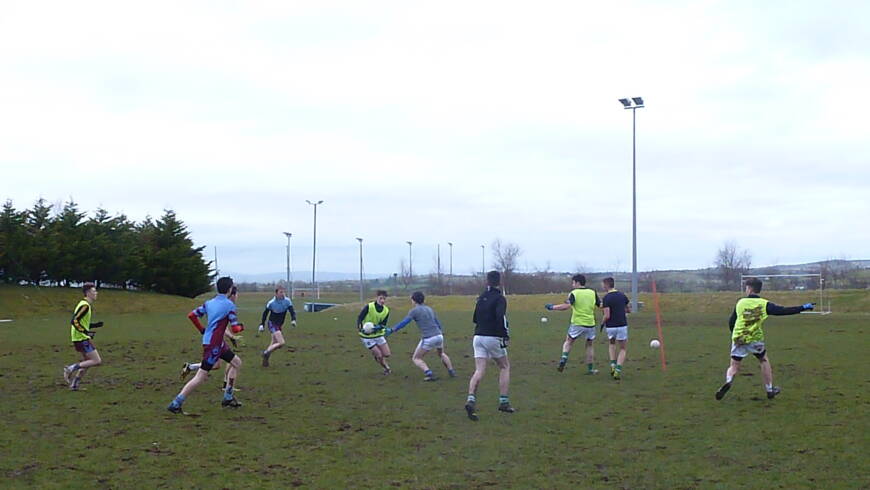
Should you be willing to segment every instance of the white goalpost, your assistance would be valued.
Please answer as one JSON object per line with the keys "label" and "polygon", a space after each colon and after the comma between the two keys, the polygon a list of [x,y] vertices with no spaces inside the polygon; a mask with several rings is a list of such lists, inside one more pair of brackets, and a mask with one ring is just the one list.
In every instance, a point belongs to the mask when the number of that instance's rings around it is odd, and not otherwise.
{"label": "white goalpost", "polygon": [[751,278],[756,278],[765,281],[765,290],[788,291],[812,291],[816,296],[816,308],[812,311],[806,311],[801,313],[806,314],[817,314],[826,315],[831,313],[831,303],[830,296],[825,287],[825,280],[821,273],[809,273],[805,274],[741,274],[741,287],[745,280]]}

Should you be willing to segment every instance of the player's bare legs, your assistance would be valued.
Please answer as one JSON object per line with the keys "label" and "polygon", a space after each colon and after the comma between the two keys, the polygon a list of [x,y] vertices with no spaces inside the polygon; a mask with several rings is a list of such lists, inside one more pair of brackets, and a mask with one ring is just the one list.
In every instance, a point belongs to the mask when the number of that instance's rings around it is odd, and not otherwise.
{"label": "player's bare legs", "polygon": [[391,354],[388,344],[384,344],[380,345],[377,345],[371,348],[372,353],[376,362],[377,362],[383,367],[385,375],[391,373],[391,369],[387,361],[387,359]]}
{"label": "player's bare legs", "polygon": [[495,362],[499,369],[499,390],[500,396],[508,397],[510,378],[510,364],[507,356],[503,357],[494,359]]}
{"label": "player's bare legs", "polygon": [[196,373],[192,379],[186,383],[180,392],[180,395],[185,398],[186,398],[200,385],[208,379],[209,372],[203,369],[199,369]]}
{"label": "player's bare legs", "polygon": [[469,386],[468,391],[469,394],[476,394],[477,389],[481,380],[485,374],[487,363],[487,358],[475,358],[475,370],[469,382]]}
{"label": "player's bare legs", "polygon": [[450,359],[446,353],[443,348],[437,348],[438,354],[443,364],[453,378],[455,375],[455,371],[453,370],[452,363]]}
{"label": "player's bare legs", "polygon": [[719,389],[715,395],[716,400],[721,400],[729,390],[732,384],[734,378],[739,372],[741,364],[741,361],[733,358],[730,361],[729,367],[726,371],[726,381]]}
{"label": "player's bare legs", "polygon": [[591,340],[586,340],[586,361],[587,365],[592,365],[594,362],[594,342]]}
{"label": "player's bare legs", "polygon": [[617,360],[617,366],[623,366],[627,355],[627,340],[621,340],[617,341],[619,349]]}
{"label": "player's bare legs", "polygon": [[284,346],[285,342],[282,331],[277,331],[271,334],[271,343],[265,351],[267,355],[271,354],[274,351]]}
{"label": "player's bare legs", "polygon": [[423,359],[423,358],[429,351],[417,346],[412,356],[412,362],[425,373],[427,371],[429,371],[429,367]]}
{"label": "player's bare legs", "polygon": [[101,365],[101,358],[97,350],[86,353],[82,353],[82,360],[78,364],[78,368],[69,386],[71,390],[77,390],[80,382],[89,367],[95,367]]}

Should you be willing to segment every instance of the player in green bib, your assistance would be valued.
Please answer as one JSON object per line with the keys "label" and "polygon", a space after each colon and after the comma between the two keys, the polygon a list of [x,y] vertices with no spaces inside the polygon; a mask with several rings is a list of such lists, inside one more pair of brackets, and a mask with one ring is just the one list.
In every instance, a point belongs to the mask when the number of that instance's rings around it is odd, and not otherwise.
{"label": "player in green bib", "polygon": [[729,320],[729,326],[732,332],[731,357],[730,365],[726,372],[725,383],[716,391],[715,398],[720,401],[729,390],[736,375],[739,371],[742,359],[750,354],[754,354],[760,363],[764,387],[768,398],[772,399],[780,393],[782,389],[773,385],[773,376],[764,341],[763,324],[769,315],[791,315],[814,309],[815,303],[807,303],[801,306],[785,307],[777,305],[759,296],[763,285],[762,281],[756,278],[750,278],[745,283],[745,292],[747,296],[738,301]]}
{"label": "player in green bib", "polygon": [[75,350],[81,354],[82,361],[63,367],[63,376],[64,380],[72,391],[77,391],[81,380],[88,368],[101,365],[101,357],[91,341],[95,334],[92,330],[103,326],[103,322],[92,322],[92,306],[97,297],[98,291],[93,283],[85,283],[82,287],[84,298],[77,304],[71,319],[70,336]]}
{"label": "player in green bib", "polygon": [[[389,309],[385,304],[387,296],[387,292],[383,290],[378,290],[376,294],[376,299],[363,307],[358,317],[357,326],[359,336],[361,341],[366,348],[370,350],[375,361],[379,363],[383,369],[383,374],[387,375],[391,373],[391,369],[387,361],[391,354],[389,346],[385,337],[387,330],[387,323],[389,316]],[[368,323],[374,324],[374,329],[368,333],[364,331],[364,325]]]}
{"label": "player in green bib", "polygon": [[568,330],[562,349],[561,357],[557,368],[559,372],[563,371],[567,363],[569,354],[576,339],[582,337],[586,340],[586,352],[587,374],[595,374],[599,371],[594,368],[594,341],[596,337],[595,326],[596,326],[595,309],[601,305],[600,299],[595,291],[585,287],[586,277],[582,274],[577,274],[572,277],[573,288],[565,303],[556,305],[550,304],[545,305],[547,310],[572,310],[571,318]]}

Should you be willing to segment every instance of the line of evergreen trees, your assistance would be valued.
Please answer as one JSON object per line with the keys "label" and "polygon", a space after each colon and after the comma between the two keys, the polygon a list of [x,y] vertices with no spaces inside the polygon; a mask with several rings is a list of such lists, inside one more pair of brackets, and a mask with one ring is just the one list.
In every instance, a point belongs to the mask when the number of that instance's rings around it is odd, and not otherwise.
{"label": "line of evergreen trees", "polygon": [[57,210],[40,197],[31,209],[20,211],[15,209],[11,200],[6,201],[0,213],[0,281],[7,283],[51,284],[63,286],[90,281],[100,287],[108,285],[192,297],[208,291],[212,280],[211,262],[205,262],[202,253],[203,247],[195,247],[185,225],[172,210],[166,210],[157,222],[148,217],[140,223],[133,222],[122,214],[111,216],[107,210],[100,208],[89,218],[72,199]]}

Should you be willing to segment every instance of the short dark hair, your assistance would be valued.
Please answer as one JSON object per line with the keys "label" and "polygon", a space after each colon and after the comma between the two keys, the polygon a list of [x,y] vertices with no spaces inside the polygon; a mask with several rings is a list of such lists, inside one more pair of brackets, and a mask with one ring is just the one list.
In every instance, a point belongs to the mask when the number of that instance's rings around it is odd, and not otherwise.
{"label": "short dark hair", "polygon": [[82,285],[82,290],[83,294],[87,294],[89,290],[96,288],[95,284],[93,283],[87,282]]}
{"label": "short dark hair", "polygon": [[581,274],[576,274],[572,276],[572,281],[574,281],[580,284],[585,286],[586,282],[586,278],[585,275]]}
{"label": "short dark hair", "polygon": [[496,270],[492,270],[487,273],[486,278],[488,285],[494,287],[500,285],[501,278],[501,274]]}
{"label": "short dark hair", "polygon": [[602,281],[603,284],[610,288],[614,288],[615,284],[615,281],[613,277],[605,277]]}
{"label": "short dark hair", "polygon": [[216,285],[219,294],[225,294],[229,292],[234,283],[232,278],[228,276],[218,278]]}
{"label": "short dark hair", "polygon": [[763,287],[763,283],[760,279],[756,278],[750,278],[745,281],[745,286],[750,287],[753,293],[760,293]]}
{"label": "short dark hair", "polygon": [[417,291],[412,294],[411,298],[415,303],[419,304],[423,304],[425,299],[425,295],[420,291]]}
{"label": "short dark hair", "polygon": [[388,295],[387,291],[385,290],[377,290],[376,295],[376,297],[381,297],[379,296],[387,297]]}

